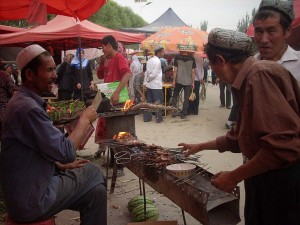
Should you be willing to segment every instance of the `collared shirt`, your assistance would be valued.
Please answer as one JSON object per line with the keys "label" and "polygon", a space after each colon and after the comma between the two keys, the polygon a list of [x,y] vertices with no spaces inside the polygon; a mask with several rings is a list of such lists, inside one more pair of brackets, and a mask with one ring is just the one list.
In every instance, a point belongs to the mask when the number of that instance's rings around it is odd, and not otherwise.
{"label": "collared shirt", "polygon": [[155,56],[148,60],[147,64],[147,68],[145,74],[144,83],[148,89],[162,89],[162,72],[161,63],[160,59],[156,56]]}
{"label": "collared shirt", "polygon": [[[289,70],[291,74],[295,77],[299,84],[300,86],[300,51],[297,51],[292,48],[289,45],[288,47],[282,56],[282,57],[276,62],[280,64],[288,70]],[[254,56],[255,58],[260,60],[261,58],[260,52]]]}
{"label": "collared shirt", "polygon": [[299,86],[294,77],[284,68],[275,62],[262,60],[256,60],[250,56],[243,64],[232,85],[232,90],[237,98],[240,105],[240,108],[236,128],[231,130],[224,136],[217,138],[217,147],[220,152],[228,151],[237,152],[241,152],[249,159],[257,161],[257,163],[262,164],[268,169],[278,168],[284,166],[300,161],[300,91]]}
{"label": "collared shirt", "polygon": [[1,182],[8,212],[14,218],[25,219],[38,217],[47,211],[52,205],[55,200],[58,187],[58,177],[55,171],[55,162],[68,163],[75,160],[75,151],[73,143],[58,129],[55,127],[44,109],[45,101],[39,96],[22,85],[19,90],[14,94],[7,106],[7,111],[3,127],[3,132],[1,145],[0,164],[0,174]]}

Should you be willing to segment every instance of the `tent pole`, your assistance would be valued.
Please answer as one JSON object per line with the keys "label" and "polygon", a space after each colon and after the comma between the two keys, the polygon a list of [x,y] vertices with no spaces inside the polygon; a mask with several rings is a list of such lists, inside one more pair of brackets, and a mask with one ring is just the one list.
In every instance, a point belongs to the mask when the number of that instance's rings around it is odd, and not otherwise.
{"label": "tent pole", "polygon": [[81,90],[81,99],[79,100],[83,101],[84,101],[83,95],[84,97],[83,88],[83,79],[82,66],[81,51],[81,39],[82,38],[78,37],[79,53],[80,69],[80,74]]}

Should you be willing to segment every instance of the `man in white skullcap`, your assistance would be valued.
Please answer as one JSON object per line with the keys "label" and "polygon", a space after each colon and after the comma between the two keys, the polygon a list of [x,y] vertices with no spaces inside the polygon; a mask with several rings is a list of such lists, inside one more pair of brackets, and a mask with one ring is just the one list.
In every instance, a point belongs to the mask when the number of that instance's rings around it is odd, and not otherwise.
{"label": "man in white skullcap", "polygon": [[7,106],[7,111],[3,126],[2,149],[0,156],[0,176],[4,199],[10,219],[19,223],[31,223],[45,220],[65,209],[80,211],[81,224],[90,225],[107,225],[107,203],[105,183],[101,172],[98,166],[86,160],[76,160],[76,151],[82,140],[90,123],[96,119],[97,115],[95,107],[89,107],[83,111],[73,132],[67,138],[61,131],[55,127],[46,112],[46,102],[39,96],[46,91],[50,91],[57,76],[55,72],[55,64],[51,54],[39,45],[30,45],[21,51],[17,57],[16,61],[21,72],[22,84],[12,97]]}
{"label": "man in white skullcap", "polygon": [[254,56],[258,59],[270,60],[274,61],[280,64],[289,70],[297,80],[300,85],[300,51],[296,51],[287,44],[287,40],[290,36],[292,31],[291,25],[294,18],[293,1],[273,0],[262,0],[259,7],[258,11],[254,18],[253,24],[254,28],[254,39],[258,47],[259,53]]}
{"label": "man in white skullcap", "polygon": [[246,225],[300,224],[300,202],[298,198],[300,194],[300,100],[300,93],[299,86],[292,74],[277,63],[271,61],[257,60],[251,56],[251,40],[245,33],[217,28],[209,32],[208,43],[205,48],[211,67],[220,79],[227,83],[232,85],[232,90],[239,102],[239,109],[236,127],[223,136],[218,137],[214,140],[197,144],[179,143],[186,156],[204,150],[217,150],[221,152],[230,151],[234,153],[242,153],[244,157],[244,164],[234,170],[220,172],[213,177],[212,184],[221,190],[229,192],[240,182],[244,180],[246,197],[244,214]]}

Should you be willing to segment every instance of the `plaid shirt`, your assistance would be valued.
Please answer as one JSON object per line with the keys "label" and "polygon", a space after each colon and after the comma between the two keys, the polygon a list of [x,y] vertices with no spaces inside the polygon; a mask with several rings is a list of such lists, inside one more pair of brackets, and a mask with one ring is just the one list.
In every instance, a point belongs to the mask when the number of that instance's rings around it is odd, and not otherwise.
{"label": "plaid shirt", "polygon": [[3,118],[6,106],[9,100],[12,96],[14,91],[17,90],[17,86],[14,83],[10,76],[11,75],[9,75],[3,71],[0,71],[0,121],[2,121],[2,117]]}

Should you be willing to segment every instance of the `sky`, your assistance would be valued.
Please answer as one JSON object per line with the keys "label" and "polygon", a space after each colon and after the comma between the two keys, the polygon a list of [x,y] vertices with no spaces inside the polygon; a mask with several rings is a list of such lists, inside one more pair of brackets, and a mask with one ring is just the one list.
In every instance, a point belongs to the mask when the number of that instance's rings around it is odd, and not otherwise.
{"label": "sky", "polygon": [[133,11],[135,13],[142,17],[146,22],[150,23],[154,21],[166,11],[171,7],[176,14],[180,17],[182,21],[186,23],[186,24],[195,28],[200,28],[200,23],[204,21],[208,21],[208,32],[212,29],[217,27],[221,28],[230,29],[236,30],[238,22],[245,17],[247,12],[250,16],[253,8],[257,9],[261,1],[262,0],[147,0],[148,3],[153,2],[147,6],[145,2],[135,3],[135,0],[113,0],[122,6],[126,6],[130,7]]}

